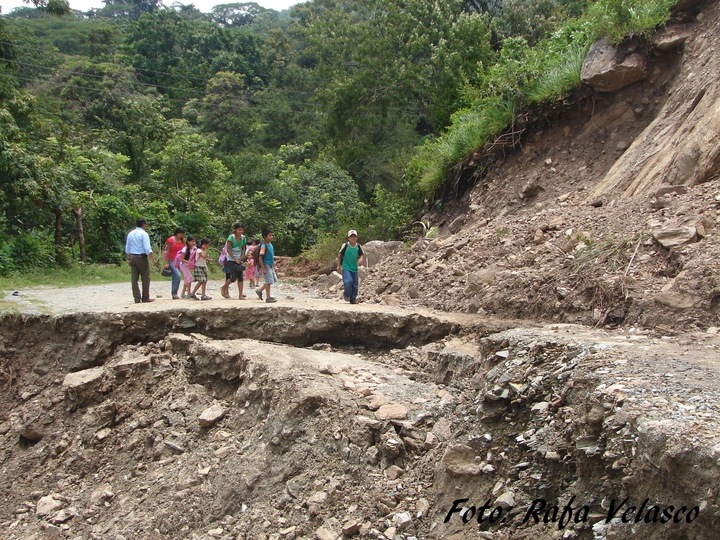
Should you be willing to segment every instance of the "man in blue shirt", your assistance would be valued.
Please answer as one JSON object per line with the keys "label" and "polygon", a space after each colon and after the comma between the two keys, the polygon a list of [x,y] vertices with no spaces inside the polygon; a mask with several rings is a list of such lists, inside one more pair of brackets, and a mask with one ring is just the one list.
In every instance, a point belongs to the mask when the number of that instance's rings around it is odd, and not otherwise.
{"label": "man in blue shirt", "polygon": [[[147,221],[143,218],[137,218],[137,228],[128,234],[126,241],[125,252],[127,256],[128,263],[131,269],[131,284],[135,303],[148,302],[152,302],[155,300],[150,297],[150,261],[154,266],[155,262],[148,233],[146,232],[147,226]],[[142,281],[142,296],[139,289],[138,281],[139,277]]]}

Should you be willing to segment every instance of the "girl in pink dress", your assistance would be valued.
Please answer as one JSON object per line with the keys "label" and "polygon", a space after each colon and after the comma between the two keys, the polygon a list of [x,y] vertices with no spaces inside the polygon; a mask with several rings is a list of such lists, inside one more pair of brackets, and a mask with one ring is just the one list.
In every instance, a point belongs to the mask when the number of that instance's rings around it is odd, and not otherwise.
{"label": "girl in pink dress", "polygon": [[184,283],[181,298],[191,298],[191,286],[193,279],[192,270],[194,269],[195,265],[196,240],[192,236],[188,236],[186,240],[186,246],[181,250],[177,254],[174,262],[176,267],[180,269],[184,277]]}

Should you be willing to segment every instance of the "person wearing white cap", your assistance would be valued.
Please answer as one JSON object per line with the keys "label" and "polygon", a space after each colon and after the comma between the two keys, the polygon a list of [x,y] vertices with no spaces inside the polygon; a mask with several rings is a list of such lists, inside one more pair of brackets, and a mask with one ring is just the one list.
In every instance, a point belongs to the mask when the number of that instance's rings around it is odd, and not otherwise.
{"label": "person wearing white cap", "polygon": [[350,230],[348,233],[348,242],[344,243],[339,252],[337,263],[337,271],[342,274],[344,288],[343,293],[344,299],[352,304],[357,304],[357,299],[359,286],[358,267],[364,263],[364,254],[362,248],[358,243],[358,235],[356,230]]}

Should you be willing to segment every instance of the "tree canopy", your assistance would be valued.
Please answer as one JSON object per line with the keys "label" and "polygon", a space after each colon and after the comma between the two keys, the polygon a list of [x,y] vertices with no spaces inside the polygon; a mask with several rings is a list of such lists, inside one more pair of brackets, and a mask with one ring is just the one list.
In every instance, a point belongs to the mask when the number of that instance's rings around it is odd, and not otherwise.
{"label": "tree canopy", "polygon": [[431,201],[453,165],[511,123],[520,108],[537,101],[562,99],[577,81],[579,63],[593,38],[645,31],[665,21],[671,0],[599,0],[313,0],[278,14],[253,2],[227,3],[202,14],[193,4],[177,2],[168,7],[155,0],[106,0],[104,8],[79,13],[63,0],[32,0],[31,6],[0,16],[0,231],[9,239],[0,248],[0,272],[72,261],[113,262],[122,259],[123,237],[139,214],[147,218],[156,242],[178,224],[195,234],[222,240],[236,220],[243,221],[252,235],[268,224],[275,228],[278,251],[292,256],[345,228],[364,228],[364,239],[396,237]]}

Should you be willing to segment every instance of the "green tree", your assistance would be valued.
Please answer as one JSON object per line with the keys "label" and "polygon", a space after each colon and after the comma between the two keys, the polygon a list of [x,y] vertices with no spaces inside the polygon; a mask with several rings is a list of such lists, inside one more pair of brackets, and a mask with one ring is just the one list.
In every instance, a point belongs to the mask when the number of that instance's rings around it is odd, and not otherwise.
{"label": "green tree", "polygon": [[451,113],[462,104],[463,82],[475,80],[492,57],[489,23],[485,15],[467,12],[463,1],[416,0],[402,1],[361,0],[357,2],[336,2],[328,0],[305,5],[297,13],[307,44],[305,55],[312,58],[322,86],[317,98],[327,112],[324,143],[331,147],[339,164],[350,172],[367,195],[376,184],[393,185],[398,182],[401,167],[392,168],[394,179],[388,179],[386,168],[375,174],[377,162],[401,162],[406,156],[406,149],[419,141],[420,136],[436,132],[448,123]]}
{"label": "green tree", "polygon": [[164,188],[163,192],[168,194],[168,204],[177,211],[190,212],[197,210],[198,203],[209,186],[216,184],[222,185],[226,183],[230,175],[226,167],[218,160],[209,157],[214,142],[200,134],[176,132],[169,140],[158,156],[158,167],[153,173],[153,179]]}

